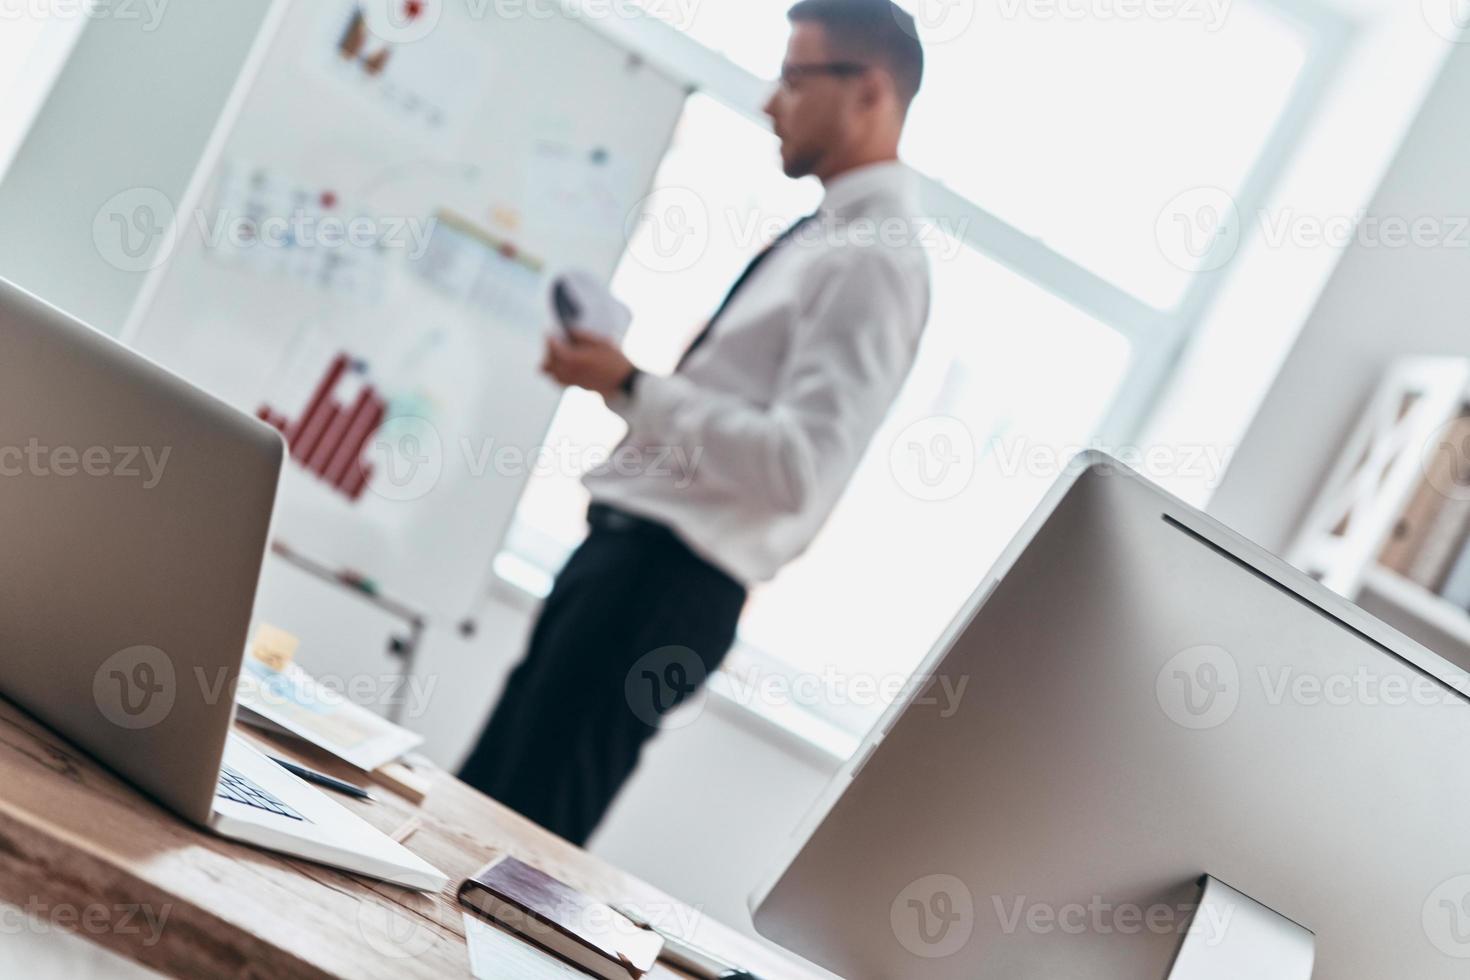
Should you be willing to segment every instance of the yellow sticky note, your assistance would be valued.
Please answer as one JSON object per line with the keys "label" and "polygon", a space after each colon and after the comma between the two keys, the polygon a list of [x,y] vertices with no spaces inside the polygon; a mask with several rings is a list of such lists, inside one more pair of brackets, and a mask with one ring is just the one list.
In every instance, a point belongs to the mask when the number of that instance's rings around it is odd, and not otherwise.
{"label": "yellow sticky note", "polygon": [[492,219],[499,226],[514,231],[519,229],[521,224],[521,215],[519,211],[508,207],[501,206],[492,208],[491,213]]}
{"label": "yellow sticky note", "polygon": [[284,630],[263,622],[258,628],[252,648],[252,656],[274,671],[283,671],[290,665],[300,644],[299,638]]}

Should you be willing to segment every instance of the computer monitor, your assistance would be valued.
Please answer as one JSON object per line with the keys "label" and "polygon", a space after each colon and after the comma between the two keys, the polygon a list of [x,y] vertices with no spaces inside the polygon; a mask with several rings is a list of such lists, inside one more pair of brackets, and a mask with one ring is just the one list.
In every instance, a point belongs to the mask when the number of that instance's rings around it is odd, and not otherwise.
{"label": "computer monitor", "polygon": [[1088,453],[1053,490],[919,669],[925,683],[889,711],[834,784],[779,875],[754,898],[755,923],[765,936],[850,980],[1010,980],[1072,978],[1284,977],[1359,980],[1461,978],[1470,973],[1470,702],[1465,673],[1238,535],[1101,454]]}

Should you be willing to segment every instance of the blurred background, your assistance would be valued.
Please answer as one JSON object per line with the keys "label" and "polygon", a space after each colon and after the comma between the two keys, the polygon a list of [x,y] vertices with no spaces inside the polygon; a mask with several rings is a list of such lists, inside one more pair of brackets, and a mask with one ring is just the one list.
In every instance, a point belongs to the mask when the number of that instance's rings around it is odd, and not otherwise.
{"label": "blurred background", "polygon": [[[725,921],[748,928],[745,896],[775,867],[807,809],[893,697],[1073,453],[1100,446],[1274,551],[1297,546],[1366,405],[1401,356],[1470,357],[1470,139],[1460,117],[1470,94],[1469,12],[1455,0],[1182,0],[1156,3],[914,0],[929,63],[902,153],[922,179],[935,307],[914,374],[814,548],[753,596],[736,649],[706,696],[670,721],[593,843],[591,850]],[[276,555],[266,575],[260,615],[302,637],[301,663],[322,678],[369,678],[367,703],[427,736],[426,754],[450,768],[462,758],[521,651],[537,602],[586,527],[581,473],[621,437],[621,422],[587,392],[558,393],[489,369],[522,364],[544,323],[510,323],[503,349],[471,330],[476,318],[535,318],[503,295],[467,312],[437,279],[418,294],[394,255],[326,273],[304,252],[268,268],[209,244],[205,217],[254,194],[332,204],[338,196],[380,221],[467,214],[533,259],[531,285],[570,248],[635,311],[626,349],[638,363],[667,370],[770,234],[817,204],[820,186],[783,177],[762,105],[778,73],[788,31],[783,0],[649,0],[561,5],[447,3],[433,38],[403,38],[403,46],[442,44],[472,77],[401,58],[368,88],[308,64],[353,6],[240,0],[72,5],[0,0],[0,274],[241,403],[290,411],[336,349],[365,346],[396,406],[433,421],[429,482],[372,490],[349,512],[345,493],[301,477],[292,545],[333,568],[369,572],[385,606]],[[495,32],[570,19],[597,40],[581,60],[544,50],[511,68]],[[1470,637],[1425,591],[1399,597],[1403,627]],[[599,72],[646,92],[584,124],[575,107],[601,85]],[[607,193],[607,233],[581,235],[565,217]],[[496,171],[495,148],[520,138],[535,155],[527,171]],[[338,87],[312,108],[282,109],[303,78]],[[577,199],[555,203],[566,185],[537,188],[535,170],[579,182]],[[538,198],[566,210],[544,229],[526,215]],[[70,940],[47,935],[34,954],[49,963]],[[492,452],[508,445],[523,455],[504,465]],[[585,178],[580,153],[604,169]]]}

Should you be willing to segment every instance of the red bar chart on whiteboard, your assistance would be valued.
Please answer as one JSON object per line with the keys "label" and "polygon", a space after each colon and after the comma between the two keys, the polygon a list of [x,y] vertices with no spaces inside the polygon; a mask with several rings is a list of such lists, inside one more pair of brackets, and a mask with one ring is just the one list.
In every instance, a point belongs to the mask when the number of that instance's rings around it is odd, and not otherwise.
{"label": "red bar chart on whiteboard", "polygon": [[373,474],[373,466],[365,457],[368,440],[385,418],[389,406],[370,379],[368,363],[353,359],[344,351],[334,358],[312,393],[303,411],[294,421],[266,404],[261,407],[257,415],[286,436],[292,459],[353,501],[359,500]]}

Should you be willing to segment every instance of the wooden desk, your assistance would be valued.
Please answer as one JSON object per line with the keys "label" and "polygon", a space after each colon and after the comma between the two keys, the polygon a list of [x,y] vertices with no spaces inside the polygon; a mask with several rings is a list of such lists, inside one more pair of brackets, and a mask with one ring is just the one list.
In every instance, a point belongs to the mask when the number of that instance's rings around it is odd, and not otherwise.
{"label": "wooden desk", "polygon": [[[815,977],[812,973],[572,846],[442,772],[432,772],[433,790],[418,809],[381,787],[374,803],[333,796],[390,835],[418,815],[423,825],[404,843],[451,877],[444,893],[429,896],[240,845],[192,827],[156,805],[9,702],[0,699],[0,899],[37,909],[52,921],[168,976],[190,978],[435,978],[471,976],[456,885],[499,851],[508,851],[605,901],[637,908],[658,924],[698,923],[701,943],[769,980]],[[350,768],[297,741],[266,742],[273,748],[317,769],[352,779]],[[661,980],[682,976],[660,967]]]}

